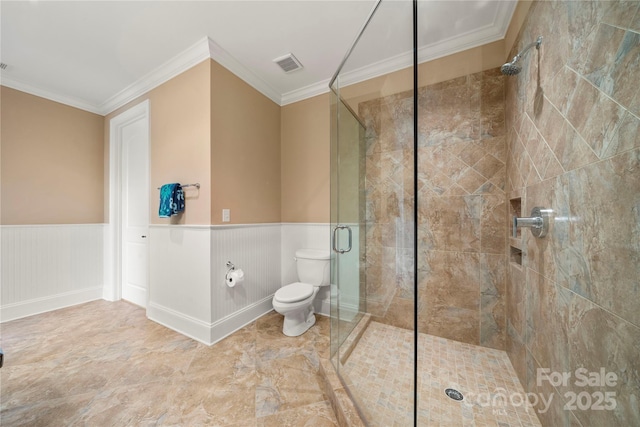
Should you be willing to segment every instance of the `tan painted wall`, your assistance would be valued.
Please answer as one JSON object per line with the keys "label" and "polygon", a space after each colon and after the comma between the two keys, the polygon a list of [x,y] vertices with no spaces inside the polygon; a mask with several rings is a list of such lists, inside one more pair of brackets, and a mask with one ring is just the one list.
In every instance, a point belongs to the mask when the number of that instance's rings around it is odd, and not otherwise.
{"label": "tan painted wall", "polygon": [[75,224],[103,222],[103,135],[104,117],[2,86],[0,90],[1,110],[1,180],[0,197],[2,201],[0,222],[4,225],[31,224]]}
{"label": "tan painted wall", "polygon": [[337,111],[339,126],[333,131],[337,133],[337,143],[333,148],[337,153],[338,161],[332,165],[337,172],[339,179],[336,187],[338,191],[336,202],[337,206],[333,220],[343,224],[358,224],[365,216],[365,195],[364,191],[366,170],[366,154],[365,129],[357,119],[355,114],[348,109],[342,102],[337,105]]}
{"label": "tan painted wall", "polygon": [[[210,61],[204,61],[161,85],[107,116],[105,122],[105,137],[108,145],[109,137],[109,120],[146,99],[150,101],[150,223],[155,224],[171,223],[208,225],[210,218],[211,192],[210,181],[211,169],[209,160],[211,147],[210,124]],[[192,183],[199,182],[201,186],[200,190],[191,187],[185,189],[186,206],[184,214],[167,219],[158,217],[159,192],[158,187],[169,182]],[[104,156],[108,174],[108,146]]]}
{"label": "tan painted wall", "polygon": [[[210,60],[202,63],[158,87],[107,116],[104,122],[104,168],[92,169],[100,171],[100,186],[104,181],[107,191],[91,192],[91,198],[99,193],[100,201],[97,205],[102,212],[89,221],[108,221],[108,187],[109,119],[146,99],[150,100],[151,122],[150,223],[165,223],[169,221],[157,217],[158,192],[157,187],[166,182],[201,183],[201,190],[186,189],[187,208],[184,214],[170,221],[185,224],[220,224],[222,208],[231,209],[231,223],[288,222],[329,222],[329,102],[326,94],[285,106],[281,108],[215,62]],[[504,40],[419,65],[420,84],[429,84],[501,65],[504,58]],[[411,85],[410,70],[406,69],[351,86],[343,91],[356,111],[358,102],[409,89]],[[11,203],[11,189],[3,183],[3,213],[13,211],[19,204]],[[62,106],[60,108],[100,120],[99,116]],[[3,155],[3,167],[12,154],[10,150]],[[50,221],[51,210],[38,223]],[[3,137],[12,127],[3,125]],[[79,173],[74,167],[66,169],[67,173]],[[77,188],[68,197],[78,195]],[[58,218],[53,221],[76,221]],[[65,147],[53,151],[64,153]],[[21,214],[20,222],[28,218]],[[16,221],[9,216],[5,221]],[[77,210],[74,217],[82,214]]]}
{"label": "tan painted wall", "polygon": [[324,94],[282,107],[282,136],[281,140],[282,178],[282,222],[329,222],[330,180],[330,139],[329,94]]}
{"label": "tan painted wall", "polygon": [[210,154],[211,174],[211,224],[222,224],[222,209],[230,209],[231,223],[268,223],[281,221],[280,133],[281,129],[280,107],[219,64],[209,60],[211,67],[210,82],[211,86],[211,150]]}

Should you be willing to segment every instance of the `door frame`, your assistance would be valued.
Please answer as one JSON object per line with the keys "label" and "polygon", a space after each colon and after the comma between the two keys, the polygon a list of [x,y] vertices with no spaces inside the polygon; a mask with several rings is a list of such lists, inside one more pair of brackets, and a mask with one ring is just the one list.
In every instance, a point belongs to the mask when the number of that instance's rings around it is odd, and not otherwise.
{"label": "door frame", "polygon": [[[109,217],[105,240],[105,266],[103,299],[110,301],[116,301],[122,299],[122,217],[121,213],[122,207],[122,129],[133,122],[144,119],[148,128],[147,134],[150,141],[150,105],[149,100],[145,100],[120,114],[110,120],[109,130]],[[149,296],[149,288],[146,295]],[[148,155],[147,160],[151,161]]]}

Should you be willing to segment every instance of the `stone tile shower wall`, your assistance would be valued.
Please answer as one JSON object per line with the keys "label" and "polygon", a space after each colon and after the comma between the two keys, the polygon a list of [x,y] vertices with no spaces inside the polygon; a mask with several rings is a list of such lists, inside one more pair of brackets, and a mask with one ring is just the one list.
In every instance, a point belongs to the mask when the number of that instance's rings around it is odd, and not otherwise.
{"label": "stone tile shower wall", "polygon": [[[507,294],[508,329],[507,351],[526,391],[554,398],[547,412],[538,406],[538,415],[543,425],[621,426],[640,425],[640,33],[640,1],[546,1],[533,4],[516,43],[518,50],[541,34],[545,38],[540,52],[532,51],[524,62],[525,67],[519,76],[508,78],[506,86],[506,112],[508,135],[507,185],[512,213],[528,214],[534,205],[554,209],[551,233],[545,239],[534,239],[527,229],[510,241],[511,258]],[[616,386],[581,386],[576,375],[579,367],[591,372],[613,372],[617,377]],[[541,369],[570,374],[566,384],[537,380]],[[616,409],[592,410],[599,393],[613,393]],[[583,393],[582,409],[571,398]]]}
{"label": "stone tile shower wall", "polygon": [[[418,299],[419,303],[418,331],[473,344],[504,349],[505,341],[506,232],[507,216],[505,190],[506,168],[506,143],[504,113],[504,79],[496,69],[420,88],[418,96],[419,148],[418,157],[419,249],[417,266],[419,271]],[[412,91],[361,103],[358,111],[366,125],[366,180],[367,308],[377,321],[413,330],[413,272],[414,266],[413,241],[413,106]]]}
{"label": "stone tile shower wall", "polygon": [[366,261],[365,265],[366,295],[366,309],[377,321],[409,329],[414,329],[413,309],[414,305],[413,267],[414,263],[413,244],[414,227],[413,220],[413,92],[404,92],[359,104],[359,114],[365,124],[365,189]]}

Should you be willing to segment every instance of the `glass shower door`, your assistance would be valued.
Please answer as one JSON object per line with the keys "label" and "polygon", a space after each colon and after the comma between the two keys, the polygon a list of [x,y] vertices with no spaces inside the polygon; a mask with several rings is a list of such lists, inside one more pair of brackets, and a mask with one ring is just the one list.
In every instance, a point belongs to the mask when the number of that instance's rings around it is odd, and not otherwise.
{"label": "glass shower door", "polygon": [[[364,26],[332,80],[331,92],[331,208],[334,285],[331,308],[331,361],[364,423],[370,427],[405,426],[415,425],[415,369],[416,365],[415,288],[415,139],[413,43],[413,13],[413,2],[376,2]],[[370,67],[374,64],[392,67],[396,71],[381,75],[376,67]]]}
{"label": "glass shower door", "polygon": [[331,204],[332,286],[332,354],[340,360],[341,355],[338,349],[345,341],[366,311],[364,293],[364,266],[365,252],[364,237],[365,233],[364,218],[364,128],[356,116],[345,103],[340,100],[338,94],[332,93],[332,109],[333,121],[331,151],[332,151],[331,178]]}

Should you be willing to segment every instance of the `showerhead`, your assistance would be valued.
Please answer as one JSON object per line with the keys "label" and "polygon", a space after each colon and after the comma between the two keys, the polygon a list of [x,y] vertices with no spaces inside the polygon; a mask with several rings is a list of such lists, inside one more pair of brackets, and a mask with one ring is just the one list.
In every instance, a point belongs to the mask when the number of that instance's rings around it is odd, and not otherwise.
{"label": "showerhead", "polygon": [[538,51],[543,40],[542,36],[539,36],[536,41],[528,45],[519,53],[513,58],[511,62],[506,63],[501,66],[501,73],[504,75],[516,75],[520,73],[522,69],[522,67],[516,64],[520,59],[531,47],[535,46]]}
{"label": "showerhead", "polygon": [[523,68],[515,64],[515,61],[511,61],[513,62],[506,63],[502,65],[500,70],[503,75],[506,75],[510,76],[512,75],[516,75],[520,73],[522,69]]}

